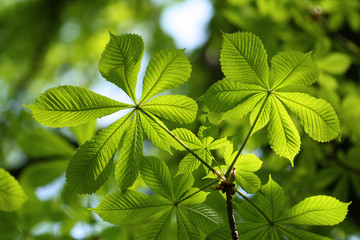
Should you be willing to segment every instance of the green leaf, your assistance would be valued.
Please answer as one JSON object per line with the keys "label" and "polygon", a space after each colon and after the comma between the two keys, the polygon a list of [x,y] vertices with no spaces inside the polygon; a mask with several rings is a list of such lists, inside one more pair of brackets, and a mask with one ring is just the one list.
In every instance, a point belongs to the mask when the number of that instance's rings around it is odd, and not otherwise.
{"label": "green leaf", "polygon": [[115,177],[118,184],[122,190],[124,190],[132,186],[136,179],[138,175],[139,169],[139,162],[141,157],[143,153],[143,136],[139,113],[137,112],[132,120],[130,125],[125,133],[122,138],[120,144],[120,153],[116,164],[115,173]]}
{"label": "green leaf", "polygon": [[136,101],[135,90],[137,79],[144,50],[144,44],[142,38],[139,36],[134,34],[114,35],[110,32],[110,40],[107,45],[102,55],[99,63],[98,68],[102,76],[107,80],[115,84],[123,90],[135,103]]}
{"label": "green leaf", "polygon": [[252,194],[258,191],[261,187],[261,182],[257,175],[251,172],[241,171],[236,170],[235,179],[235,180],[241,187],[243,189],[248,193]]}
{"label": "green leaf", "polygon": [[216,112],[224,112],[234,108],[235,107],[246,100],[246,99],[251,97],[251,96],[264,90],[262,87],[252,84],[245,84],[234,81],[230,79],[224,79],[219,81],[212,85],[202,97],[203,101],[210,110]]}
{"label": "green leaf", "polygon": [[167,96],[162,96],[155,98],[148,102],[142,105],[142,108],[160,117],[177,123],[184,124],[192,123],[196,118],[198,107],[195,101],[187,96],[177,95],[165,95]]}
{"label": "green leaf", "polygon": [[178,239],[185,240],[195,240],[199,239],[200,240],[200,234],[196,227],[192,224],[189,220],[182,212],[178,207],[177,210],[177,233]]}
{"label": "green leaf", "polygon": [[[170,146],[171,140],[171,136],[170,138],[169,134],[150,118],[147,115],[140,112],[140,119],[143,130],[147,137],[155,146],[168,152],[172,154]],[[148,112],[146,113],[150,115],[159,122],[161,122],[160,120],[155,117],[155,116]]]}
{"label": "green leaf", "polygon": [[173,204],[167,200],[149,196],[145,194],[130,190],[125,191],[127,192],[116,192],[106,196],[104,200],[94,209],[90,209],[95,212],[104,220],[117,225],[126,224],[139,221],[154,214],[163,210],[170,209]]}
{"label": "green leaf", "polygon": [[241,171],[254,172],[260,169],[262,165],[262,162],[256,155],[252,154],[244,154],[239,157],[235,165],[236,169],[236,171],[241,170]]}
{"label": "green leaf", "polygon": [[[177,128],[171,131],[176,136],[191,149],[199,149],[203,148],[203,146],[202,142],[198,139],[196,135],[189,130],[184,128]],[[176,149],[181,151],[184,150],[185,150],[183,146],[178,143],[177,141],[172,139],[171,145]]]}
{"label": "green leaf", "polygon": [[239,224],[238,225],[238,231],[239,239],[246,240],[252,240],[257,239],[262,240],[267,238],[264,238],[264,234],[267,234],[269,229],[269,228],[268,224],[260,223],[241,223]]}
{"label": "green leaf", "polygon": [[0,210],[3,211],[13,211],[21,207],[23,203],[27,200],[27,197],[16,179],[6,171],[4,169],[0,168]]}
{"label": "green leaf", "polygon": [[174,190],[175,200],[177,201],[192,187],[194,183],[194,179],[191,173],[187,173],[175,177],[174,180]]}
{"label": "green leaf", "polygon": [[228,240],[232,238],[230,231],[229,226],[223,226],[225,227],[220,227],[220,228],[214,231],[209,235],[207,236],[206,240]]}
{"label": "green leaf", "polygon": [[174,192],[172,178],[169,170],[165,163],[159,159],[155,157],[143,157],[141,163],[141,175],[146,184],[155,192],[166,198],[170,200],[174,199]]}
{"label": "green leaf", "polygon": [[125,104],[111,99],[81,87],[71,86],[66,85],[49,89],[42,94],[37,98],[35,103],[31,105],[26,105],[32,112],[35,119],[40,123],[49,127],[68,127],[75,126],[86,123],[90,121],[110,114],[123,109],[131,107],[129,104]]}
{"label": "green leaf", "polygon": [[331,105],[324,100],[315,98],[303,93],[290,93],[280,92],[275,94],[280,98],[280,101],[287,107],[299,118],[300,122],[304,127],[305,132],[313,139],[322,142],[329,141],[337,137],[341,133],[340,124],[337,116],[334,110]]}
{"label": "green leaf", "polygon": [[317,64],[320,69],[332,74],[341,74],[345,73],[350,66],[351,64],[351,58],[347,55],[343,53],[339,52],[333,52],[325,57],[318,61],[317,60]]}
{"label": "green leaf", "polygon": [[328,196],[322,196],[321,195],[307,198],[291,208],[280,218],[279,217],[278,222],[282,222],[292,224],[317,225],[335,225],[343,221],[346,216],[348,211],[348,207],[350,203],[344,203],[332,197]]}
{"label": "green leaf", "polygon": [[[201,164],[201,162],[195,157],[191,154],[189,153],[181,160],[179,165],[177,175],[186,173],[190,173],[196,170]],[[194,151],[197,155],[208,163],[211,164],[212,160],[212,156],[211,156],[210,152],[204,149],[202,150],[196,150]]]}
{"label": "green leaf", "polygon": [[181,205],[180,207],[182,211],[187,217],[190,221],[205,233],[209,234],[210,233],[221,226],[223,224],[222,220],[219,216],[214,210],[203,204],[199,204],[197,205],[193,205],[187,206]]}
{"label": "green leaf", "polygon": [[228,78],[244,83],[256,84],[266,88],[268,87],[268,73],[267,54],[260,39],[252,33],[242,32],[236,32],[238,33],[229,34],[223,33],[223,43],[220,55],[220,61],[223,73]]}
{"label": "green leaf", "polygon": [[291,228],[281,225],[280,227],[277,223],[277,229],[284,233],[289,240],[330,240],[330,238],[322,236],[302,230]]}
{"label": "green leaf", "polygon": [[70,161],[66,173],[66,178],[71,190],[72,190],[78,193],[93,193],[107,181],[113,167],[113,163],[112,158],[119,144],[121,138],[128,125],[129,119],[131,116],[132,112],[122,118],[101,131],[95,137],[88,141],[79,148]]}
{"label": "green leaf", "polygon": [[141,232],[137,238],[136,236],[136,240],[147,240],[151,239],[158,240],[164,240],[168,239],[167,236],[167,232],[170,226],[171,222],[171,216],[173,211],[173,207],[172,209],[164,213],[161,217],[157,219],[148,226],[143,230],[141,230]]}
{"label": "green leaf", "polygon": [[81,145],[92,138],[95,134],[97,129],[96,124],[96,120],[93,120],[83,124],[73,127],[70,128],[70,129],[74,134],[79,145]]}
{"label": "green leaf", "polygon": [[210,143],[207,147],[208,150],[213,150],[225,147],[230,144],[230,141],[227,140],[227,137],[223,137],[223,138],[218,139]]}
{"label": "green leaf", "polygon": [[193,204],[191,205],[203,203],[206,199],[206,198],[209,193],[209,192],[200,191],[200,189],[196,188],[191,188],[180,200],[181,204]]}
{"label": "green leaf", "polygon": [[240,119],[247,115],[249,113],[254,110],[255,107],[263,97],[264,93],[256,93],[238,105],[234,108],[224,113],[220,120],[221,121],[227,119]]}
{"label": "green leaf", "polygon": [[293,160],[295,156],[296,156],[300,149],[300,137],[298,132],[286,110],[282,103],[275,97],[271,96],[269,100],[271,100],[271,107],[270,118],[268,126],[268,137],[271,147],[277,154],[290,160],[290,161],[293,166]]}
{"label": "green leaf", "polygon": [[[250,125],[252,126],[254,123],[256,118],[261,110],[260,116],[259,117],[253,130],[251,134],[253,134],[268,124],[270,116],[271,108],[271,101],[269,101],[265,93],[262,99],[261,99],[253,109],[250,115]],[[266,105],[263,106],[263,103],[264,104]]]}
{"label": "green leaf", "polygon": [[319,70],[316,65],[311,58],[311,53],[304,54],[300,52],[290,51],[285,51],[287,52],[282,52],[273,57],[271,61],[273,70],[273,81],[271,87],[273,90],[287,86],[292,85],[310,85],[315,82],[318,78],[319,74]]}
{"label": "green leaf", "polygon": [[189,61],[184,54],[184,50],[163,50],[153,56],[147,68],[145,76],[143,82],[143,91],[140,103],[142,103],[147,100],[159,93],[160,93],[166,90],[174,88],[184,83],[189,79],[191,71],[191,66]]}
{"label": "green leaf", "polygon": [[265,211],[265,213],[272,221],[276,220],[279,215],[283,209],[285,204],[285,195],[283,190],[281,186],[279,186],[276,182],[272,180],[271,176],[269,176],[269,178],[268,183],[264,185],[261,189],[262,194],[264,195],[259,195],[258,202],[260,208]]}

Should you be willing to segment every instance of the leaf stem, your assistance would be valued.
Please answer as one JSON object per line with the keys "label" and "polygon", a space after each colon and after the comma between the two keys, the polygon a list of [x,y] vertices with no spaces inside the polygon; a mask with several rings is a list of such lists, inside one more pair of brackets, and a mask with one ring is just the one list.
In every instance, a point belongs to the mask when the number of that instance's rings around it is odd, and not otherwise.
{"label": "leaf stem", "polygon": [[256,117],[253,124],[250,129],[244,141],[240,147],[237,154],[234,159],[230,166],[229,167],[226,172],[225,177],[228,178],[230,173],[232,170],[237,160],[242,152],[254,129],[258,120],[259,119],[263,109],[267,100],[271,94],[271,91],[268,91],[264,101],[259,111],[259,112]]}
{"label": "leaf stem", "polygon": [[175,135],[165,126],[160,122],[154,118],[146,111],[140,108],[138,108],[141,112],[147,116],[158,125],[174,139],[182,146],[191,154],[196,158],[204,165],[210,170],[214,173],[216,170],[212,167],[204,160],[199,156],[192,150],[183,142]]}
{"label": "leaf stem", "polygon": [[239,238],[236,224],[235,220],[233,204],[232,199],[233,198],[231,192],[232,189],[227,185],[225,186],[226,200],[227,210],[228,216],[228,220],[231,232],[232,238],[234,240],[238,240]]}
{"label": "leaf stem", "polygon": [[207,188],[217,183],[218,183],[219,180],[218,179],[214,181],[209,184],[208,184],[197,191],[182,199],[177,203],[180,203],[191,197]]}
{"label": "leaf stem", "polygon": [[241,197],[252,205],[269,223],[273,223],[272,222],[259,207],[247,197],[237,189],[236,191]]}

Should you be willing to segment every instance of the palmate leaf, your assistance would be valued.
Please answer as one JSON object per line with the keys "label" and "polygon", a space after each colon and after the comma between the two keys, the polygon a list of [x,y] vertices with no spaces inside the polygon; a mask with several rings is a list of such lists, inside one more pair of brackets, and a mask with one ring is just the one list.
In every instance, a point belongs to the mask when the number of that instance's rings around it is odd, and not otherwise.
{"label": "palmate leaf", "polygon": [[156,213],[167,209],[171,209],[173,205],[171,201],[161,198],[151,197],[147,195],[136,191],[128,190],[124,193],[120,191],[106,196],[106,198],[96,208],[91,210],[97,213],[104,220],[114,224],[125,224],[139,221]]}
{"label": "palmate leaf", "polygon": [[66,173],[66,178],[71,190],[72,190],[78,193],[92,193],[94,192],[107,181],[113,167],[113,163],[112,158],[118,146],[122,136],[128,125],[132,112],[122,118],[101,131],[95,137],[88,141],[79,148],[70,161]]}
{"label": "palmate leaf", "polygon": [[161,217],[157,219],[153,222],[147,227],[143,230],[142,230],[140,234],[136,239],[137,240],[147,240],[151,239],[158,240],[167,240],[167,232],[171,223],[171,217],[173,210],[173,208],[168,211],[165,212]]}
{"label": "palmate leaf", "polygon": [[105,79],[115,84],[119,87],[136,103],[135,90],[136,84],[142,58],[144,50],[144,44],[142,39],[140,36],[133,34],[126,34],[118,36],[114,35],[110,32],[110,40],[102,54],[98,67],[99,71]]}
{"label": "palmate leaf", "polygon": [[287,86],[294,85],[310,85],[318,78],[319,70],[311,58],[311,53],[304,54],[299,52],[282,52],[272,58],[272,70],[268,85],[266,55],[260,40],[252,34],[239,32],[234,34],[224,34],[223,45],[221,56],[221,65],[226,78],[213,84],[201,98],[210,110],[216,112],[225,112],[220,120],[239,119],[250,113],[250,125],[254,125],[257,118],[256,125],[252,129],[251,135],[268,124],[268,137],[271,148],[280,156],[289,159],[292,165],[294,158],[300,150],[300,136],[289,115],[286,108],[293,112],[299,119],[305,130],[312,138],[320,142],[329,141],[337,137],[341,133],[338,119],[331,105],[323,100],[314,98],[302,93],[283,93],[277,91]]}
{"label": "palmate leaf", "polygon": [[[254,205],[247,202],[240,203],[239,212],[245,221],[239,225],[240,231],[244,231],[244,235],[240,239],[283,239],[283,238],[300,240],[315,239],[328,239],[328,238],[304,231],[295,229],[287,224],[322,225],[332,225],[340,223],[345,217],[347,213],[349,203],[343,203],[332,197],[326,196],[315,196],[307,198],[288,210],[284,210],[285,202],[284,191],[277,183],[273,181],[270,176],[268,183],[261,188],[260,192],[255,195],[252,200]],[[254,206],[255,204],[262,212],[256,209]],[[248,236],[251,238],[246,238]]]}
{"label": "palmate leaf", "polygon": [[294,206],[285,213],[278,221],[279,222],[294,224],[317,225],[334,225],[339,223],[343,221],[347,213],[350,203],[343,203],[336,199],[332,197],[328,196],[313,196],[306,199]]}
{"label": "palmate leaf", "polygon": [[0,168],[0,211],[13,211],[21,207],[21,206],[27,199],[27,197],[16,179],[6,171],[4,169]]}
{"label": "palmate leaf", "polygon": [[122,138],[120,144],[120,153],[116,164],[115,173],[115,177],[118,184],[121,189],[124,190],[132,186],[138,176],[140,159],[143,153],[143,136],[139,113],[137,111],[134,117],[131,121],[130,125],[125,133]]}
{"label": "palmate leaf", "polygon": [[125,108],[130,108],[129,104],[122,103],[93,92],[82,87],[70,86],[65,85],[49,89],[38,98],[34,104],[25,106],[32,110],[33,115],[36,120],[42,124],[51,127],[68,127],[75,126],[86,123],[90,121],[110,114]]}
{"label": "palmate leaf", "polygon": [[268,87],[268,72],[267,55],[260,39],[251,33],[246,33],[236,32],[238,33],[229,34],[223,33],[223,43],[220,56],[220,61],[223,72],[226,78],[245,83],[256,84],[265,88]]}
{"label": "palmate leaf", "polygon": [[142,103],[159,93],[160,93],[166,90],[174,88],[186,82],[190,76],[191,70],[191,66],[188,60],[184,54],[184,50],[163,50],[153,56],[147,68],[145,76],[143,82],[143,91],[140,103]]}
{"label": "palmate leaf", "polygon": [[[184,143],[190,148],[195,150],[197,149],[201,149],[204,147],[202,143],[197,137],[196,135],[189,130],[184,128],[177,128],[171,131],[176,136]],[[171,145],[176,149],[182,151],[180,150],[184,150],[183,146],[180,145],[177,141],[173,140],[172,139]]]}
{"label": "palmate leaf", "polygon": [[196,117],[198,107],[195,101],[188,97],[180,95],[165,95],[167,96],[162,96],[155,98],[150,101],[143,104],[142,108],[151,112],[159,117],[164,118],[168,120],[182,124],[190,123],[194,121]]}
{"label": "palmate leaf", "polygon": [[180,200],[187,191],[189,191],[190,190],[194,183],[194,179],[191,173],[186,173],[188,174],[182,174],[178,176],[177,176],[173,179],[174,181],[174,196],[176,201]]}
{"label": "palmate leaf", "polygon": [[165,163],[159,159],[154,157],[143,157],[141,161],[141,175],[145,182],[153,191],[166,198],[170,200],[174,200],[174,190],[172,178],[169,170]]}

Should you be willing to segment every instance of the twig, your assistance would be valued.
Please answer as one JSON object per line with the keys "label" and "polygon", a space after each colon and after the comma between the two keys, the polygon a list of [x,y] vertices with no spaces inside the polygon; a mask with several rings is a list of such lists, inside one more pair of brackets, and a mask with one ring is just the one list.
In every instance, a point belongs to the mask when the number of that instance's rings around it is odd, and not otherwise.
{"label": "twig", "polygon": [[234,240],[238,240],[239,238],[236,224],[235,219],[233,206],[231,190],[233,190],[228,186],[230,185],[225,185],[226,201],[227,206],[228,220],[231,232],[232,238]]}

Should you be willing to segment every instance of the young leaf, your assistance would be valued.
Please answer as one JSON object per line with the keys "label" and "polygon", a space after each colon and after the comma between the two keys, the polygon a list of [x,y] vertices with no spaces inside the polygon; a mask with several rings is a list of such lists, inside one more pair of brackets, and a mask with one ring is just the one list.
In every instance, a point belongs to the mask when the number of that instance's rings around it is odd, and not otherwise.
{"label": "young leaf", "polygon": [[70,161],[66,173],[67,182],[72,190],[78,193],[93,193],[106,182],[112,169],[113,163],[112,158],[119,144],[121,137],[126,129],[132,113],[130,113],[101,131],[95,137],[88,141],[79,148]]}
{"label": "young leaf", "polygon": [[264,91],[262,87],[252,84],[247,84],[236,82],[231,79],[224,79],[219,81],[212,85],[202,97],[202,99],[206,105],[211,111],[218,112],[223,112],[232,109],[244,101],[248,98],[257,93]]}
{"label": "young leaf", "polygon": [[196,205],[192,205],[188,206],[180,205],[180,208],[183,213],[187,216],[190,221],[205,233],[209,234],[210,233],[215,229],[219,228],[223,224],[222,220],[216,212],[212,209],[203,204],[200,204]]}
{"label": "young leaf", "polygon": [[[155,146],[168,152],[172,154],[170,147],[171,138],[168,133],[163,130],[160,126],[147,116],[147,115],[140,112],[140,119],[142,127],[144,131],[144,132],[148,138]],[[148,112],[146,113],[150,115],[159,122],[161,122],[160,120],[155,117],[155,116]]]}
{"label": "young leaf", "polygon": [[200,191],[198,188],[192,188],[179,200],[181,203],[182,204],[193,204],[191,205],[203,203],[206,199],[206,198],[209,193],[209,192]]}
{"label": "young leaf", "polygon": [[81,87],[71,86],[66,85],[49,89],[42,94],[37,98],[35,104],[25,106],[32,110],[32,112],[35,119],[42,124],[51,127],[68,127],[75,126],[86,123],[90,121],[110,114],[123,109],[131,107],[130,105],[119,102],[106,97]]}
{"label": "young leaf", "polygon": [[304,127],[305,132],[312,138],[320,142],[324,142],[329,141],[337,137],[341,132],[339,121],[337,116],[334,110],[331,105],[324,100],[315,98],[303,93],[290,93],[280,92],[276,94],[283,103],[287,107],[299,118],[300,122]]}
{"label": "young leaf", "polygon": [[198,230],[197,229],[182,212],[178,207],[177,209],[177,233],[178,239],[187,240],[200,240],[200,235]]}
{"label": "young leaf", "polygon": [[239,157],[238,160],[235,165],[236,169],[236,171],[240,170],[241,171],[253,172],[258,171],[261,167],[262,166],[262,162],[256,155],[252,154],[244,154]]}
{"label": "young leaf", "polygon": [[123,136],[121,140],[120,147],[120,152],[116,166],[115,171],[115,177],[118,184],[122,190],[124,190],[131,186],[135,181],[137,177],[139,170],[139,163],[143,150],[143,135],[142,130],[139,113],[137,112],[132,120],[130,125],[126,132]]}
{"label": "young leaf", "polygon": [[172,209],[164,213],[161,217],[157,219],[153,222],[147,227],[143,230],[142,230],[140,234],[136,239],[137,240],[147,240],[151,239],[158,240],[166,240],[167,238],[167,232],[171,223],[171,216],[173,211],[173,207]]}
{"label": "young leaf", "polygon": [[101,74],[105,79],[115,84],[123,90],[135,103],[136,101],[135,90],[137,79],[144,50],[144,44],[142,39],[140,36],[133,34],[126,34],[118,36],[114,35],[110,32],[110,40],[102,54],[98,67]]}
{"label": "young leaf", "polygon": [[191,66],[188,60],[184,54],[184,50],[163,50],[153,56],[147,68],[145,76],[143,82],[143,91],[140,103],[144,102],[157,94],[169,89],[174,88],[184,83],[189,79],[191,71]]}
{"label": "young leaf", "polygon": [[222,70],[226,77],[243,83],[257,84],[265,88],[268,88],[268,72],[267,55],[260,39],[252,33],[242,32],[236,32],[238,33],[229,34],[223,33],[223,43],[220,56],[220,61]]}
{"label": "young leaf", "polygon": [[223,137],[225,138],[221,138],[209,143],[207,147],[208,150],[213,150],[225,147],[229,144],[230,144],[230,141],[227,140],[227,137]]}
{"label": "young leaf", "polygon": [[306,54],[299,52],[288,51],[286,52],[282,52],[273,57],[271,61],[273,70],[274,71],[273,82],[271,88],[274,90],[287,86],[292,85],[309,85],[313,83],[318,79],[319,71],[316,65],[311,58],[311,52]]}
{"label": "young leaf", "polygon": [[[181,159],[180,163],[179,163],[177,175],[189,173],[191,173],[197,169],[201,164],[202,163],[191,154],[187,154],[183,159]],[[194,152],[199,156],[202,158],[203,158],[206,153],[204,151],[200,150],[195,150]]]}
{"label": "young leaf", "polygon": [[3,211],[13,211],[21,207],[21,206],[27,199],[27,197],[16,179],[6,171],[4,169],[0,168],[0,210]]}
{"label": "young leaf", "polygon": [[240,171],[236,170],[235,179],[235,180],[241,187],[243,189],[248,193],[252,194],[258,191],[261,187],[261,182],[257,175],[252,172]]}
{"label": "young leaf", "polygon": [[344,203],[332,197],[328,196],[313,196],[306,199],[294,206],[285,213],[277,222],[283,222],[293,224],[318,225],[334,225],[339,223],[343,221],[346,216],[348,209],[349,203]]}
{"label": "young leaf", "polygon": [[130,190],[125,191],[127,192],[116,192],[106,196],[106,197],[96,208],[91,210],[95,212],[104,220],[114,224],[125,224],[139,221],[156,213],[163,210],[170,209],[173,204],[167,200],[148,196],[148,195],[138,192]]}
{"label": "young leaf", "polygon": [[141,163],[141,175],[145,182],[153,191],[170,200],[174,199],[174,192],[172,178],[169,170],[165,163],[159,159],[155,157],[143,157]]}
{"label": "young leaf", "polygon": [[147,110],[153,114],[165,119],[182,124],[187,124],[193,122],[196,118],[198,106],[194,100],[188,97],[180,95],[165,95],[167,96],[162,96],[155,98],[148,102],[143,104],[142,107],[145,110]]}
{"label": "young leaf", "polygon": [[293,166],[293,160],[295,156],[296,156],[300,149],[300,137],[298,132],[286,110],[282,103],[275,97],[272,96],[269,100],[271,99],[271,109],[269,122],[268,129],[268,136],[270,144],[272,148],[277,154],[290,160]]}

